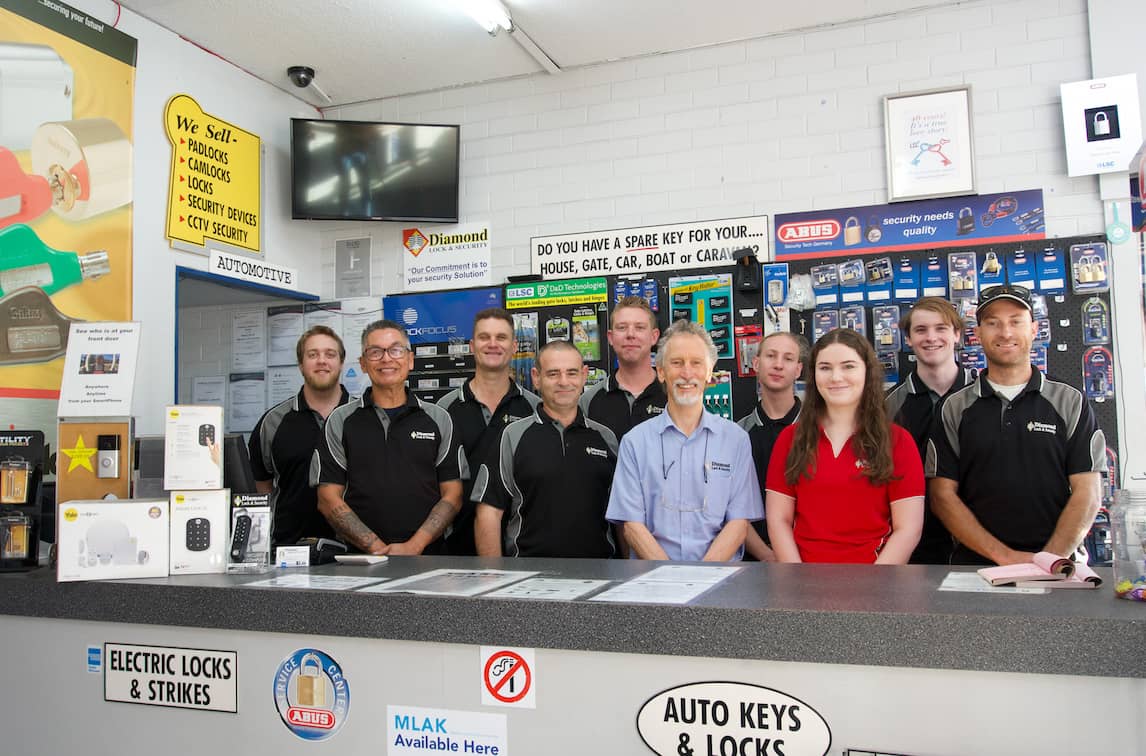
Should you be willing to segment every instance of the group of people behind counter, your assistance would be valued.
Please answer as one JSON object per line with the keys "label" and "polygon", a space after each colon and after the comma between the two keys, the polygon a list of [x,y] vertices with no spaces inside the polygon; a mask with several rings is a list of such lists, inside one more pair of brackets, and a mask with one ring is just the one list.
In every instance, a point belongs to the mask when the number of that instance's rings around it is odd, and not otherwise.
{"label": "group of people behind counter", "polygon": [[[764,338],[753,361],[761,396],[752,413],[734,423],[704,410],[703,395],[717,359],[717,349],[702,325],[679,320],[660,335],[654,311],[639,296],[621,299],[611,314],[607,337],[618,362],[609,378],[585,389],[588,370],[574,344],[556,339],[539,348],[531,375],[536,395],[514,382],[509,364],[517,351],[512,315],[496,307],[476,314],[471,344],[475,375],[435,404],[422,401],[405,386],[414,358],[405,328],[389,320],[376,321],[363,330],[360,363],[372,386],[354,398],[339,383],[346,350],[336,333],[320,325],[305,332],[296,346],[303,388],[260,418],[250,438],[252,464],[260,491],[275,491],[275,545],[312,537],[335,537],[362,553],[396,555],[437,554],[525,557],[580,557],[726,561],[740,559],[791,562],[1005,564],[1028,561],[1040,550],[1068,556],[1078,550],[1097,512],[1106,441],[1081,391],[1043,375],[1029,360],[1036,329],[1029,290],[1019,286],[994,286],[980,293],[974,329],[988,362],[978,377],[957,364],[955,352],[965,324],[953,305],[940,298],[919,299],[899,324],[915,358],[915,369],[885,397],[882,370],[871,343],[852,329],[833,329],[809,348],[802,336],[780,331]],[[806,374],[803,403],[793,387]]]}

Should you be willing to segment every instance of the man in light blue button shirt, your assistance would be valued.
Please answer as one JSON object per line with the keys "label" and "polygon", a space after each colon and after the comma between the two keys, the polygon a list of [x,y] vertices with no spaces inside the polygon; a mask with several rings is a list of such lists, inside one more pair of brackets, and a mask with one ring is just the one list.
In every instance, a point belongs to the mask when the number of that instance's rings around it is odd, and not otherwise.
{"label": "man in light blue button shirt", "polygon": [[725,561],[741,559],[749,521],[763,519],[764,512],[748,434],[735,424],[703,409],[703,392],[716,361],[717,349],[702,325],[681,320],[668,329],[660,341],[657,357],[657,372],[668,393],[666,413],[638,425],[622,438],[606,518],[621,525],[632,556],[644,559],[698,561]]}

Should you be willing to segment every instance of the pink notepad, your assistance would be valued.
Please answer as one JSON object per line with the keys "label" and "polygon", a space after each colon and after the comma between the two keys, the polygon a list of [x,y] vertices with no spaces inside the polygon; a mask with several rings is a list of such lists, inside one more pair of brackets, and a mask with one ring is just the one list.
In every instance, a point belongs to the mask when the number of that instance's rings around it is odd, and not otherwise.
{"label": "pink notepad", "polygon": [[1073,575],[1077,566],[1067,558],[1047,552],[1040,552],[1034,555],[1033,562],[982,568],[977,571],[982,578],[994,586],[1016,584],[1020,582],[1037,582],[1037,587],[1049,587],[1044,583],[1065,580]]}
{"label": "pink notepad", "polygon": [[1016,587],[1035,587],[1065,589],[1091,589],[1099,587],[1103,581],[1088,565],[1081,563],[1074,563],[1074,573],[1069,577],[1059,580],[1021,580],[1015,583]]}

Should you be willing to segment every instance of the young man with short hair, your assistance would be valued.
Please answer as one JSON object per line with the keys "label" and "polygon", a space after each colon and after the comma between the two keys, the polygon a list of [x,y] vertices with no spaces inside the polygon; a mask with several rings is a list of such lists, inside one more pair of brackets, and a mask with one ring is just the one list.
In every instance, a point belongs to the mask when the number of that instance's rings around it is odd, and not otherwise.
{"label": "young man with short hair", "polygon": [[[760,390],[760,400],[753,412],[738,420],[737,424],[749,434],[758,481],[764,484],[773,447],[781,430],[797,421],[802,404],[794,392],[794,384],[801,374],[809,352],[807,341],[800,335],[787,332],[775,332],[763,338],[752,363]],[[751,523],[745,542],[746,556],[759,561],[775,561],[775,556],[768,544],[765,519]]]}
{"label": "young man with short hair", "polygon": [[318,509],[316,494],[308,482],[312,458],[321,440],[326,419],[338,407],[348,403],[350,396],[340,380],[346,350],[339,335],[327,326],[317,325],[304,332],[296,344],[296,356],[303,383],[298,393],[268,410],[257,422],[250,436],[248,448],[257,490],[261,493],[273,493],[275,512],[272,535],[272,545],[292,545],[307,537],[334,537],[334,533]]}
{"label": "young man with short hair", "polygon": [[589,388],[581,398],[581,407],[586,416],[609,427],[619,439],[635,426],[663,413],[667,398],[652,365],[651,352],[660,335],[655,314],[645,299],[638,296],[627,296],[620,299],[610,317],[608,340],[617,358],[618,368],[606,381],[602,381]]}
{"label": "young man with short hair", "polygon": [[[517,350],[513,319],[509,312],[501,308],[487,308],[475,314],[470,345],[475,362],[475,374],[460,387],[452,391],[438,401],[438,405],[447,411],[452,418],[470,470],[474,473],[498,451],[498,444],[503,430],[514,421],[531,416],[540,399],[533,393],[518,386],[511,378],[511,362]],[[462,506],[445,541],[448,554],[469,556],[476,555],[474,524],[475,520],[474,502],[470,500],[474,480],[465,480],[463,484]]]}
{"label": "young man with short hair", "polygon": [[[925,297],[918,300],[900,320],[901,336],[915,354],[915,369],[886,396],[888,411],[895,423],[907,429],[917,444],[921,458],[925,458],[927,442],[933,425],[945,400],[974,380],[974,372],[957,364],[955,351],[966,325],[951,302],[939,297]],[[924,524],[921,538],[910,559],[911,564],[947,564],[953,548],[951,534],[927,504],[924,510]]]}

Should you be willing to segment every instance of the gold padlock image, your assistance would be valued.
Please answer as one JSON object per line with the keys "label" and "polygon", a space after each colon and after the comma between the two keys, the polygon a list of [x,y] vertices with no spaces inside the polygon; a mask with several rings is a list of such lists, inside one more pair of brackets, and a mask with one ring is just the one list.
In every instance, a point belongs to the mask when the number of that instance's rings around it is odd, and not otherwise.
{"label": "gold padlock image", "polygon": [[296,699],[300,707],[325,707],[326,685],[322,675],[321,662],[315,654],[306,654],[301,661],[296,683],[297,689]]}
{"label": "gold padlock image", "polygon": [[844,226],[844,242],[845,246],[852,246],[860,243],[861,239],[861,229],[858,217],[854,216],[849,216],[846,220]]}
{"label": "gold padlock image", "polygon": [[1111,131],[1109,117],[1105,111],[1098,111],[1093,118],[1093,129],[1095,136],[1105,136],[1110,135]]}
{"label": "gold padlock image", "polygon": [[998,274],[1001,270],[1001,264],[998,259],[997,253],[991,250],[986,253],[984,262],[980,272],[991,275]]}
{"label": "gold padlock image", "polygon": [[1091,264],[1092,278],[1092,282],[1103,282],[1107,279],[1105,267],[1105,262],[1099,255],[1093,255]]}

